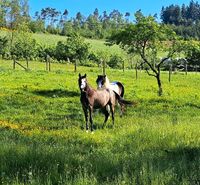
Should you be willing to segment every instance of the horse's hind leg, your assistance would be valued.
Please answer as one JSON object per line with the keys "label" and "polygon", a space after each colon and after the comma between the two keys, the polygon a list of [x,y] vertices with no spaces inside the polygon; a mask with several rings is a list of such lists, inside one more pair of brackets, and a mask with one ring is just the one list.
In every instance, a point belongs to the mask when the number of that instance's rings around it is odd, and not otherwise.
{"label": "horse's hind leg", "polygon": [[105,119],[103,124],[103,128],[102,126],[103,129],[108,119],[109,115],[109,111],[105,108],[103,111],[104,115],[105,115]]}
{"label": "horse's hind leg", "polygon": [[112,103],[110,106],[112,118],[113,125],[114,127],[114,105]]}
{"label": "horse's hind leg", "polygon": [[122,117],[124,113],[125,109],[125,105],[124,104],[120,104],[120,117]]}

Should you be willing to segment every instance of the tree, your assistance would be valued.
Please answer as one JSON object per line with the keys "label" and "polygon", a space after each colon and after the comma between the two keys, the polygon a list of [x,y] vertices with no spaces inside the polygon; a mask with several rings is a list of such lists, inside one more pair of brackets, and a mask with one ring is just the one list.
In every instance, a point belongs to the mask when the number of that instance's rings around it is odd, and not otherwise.
{"label": "tree", "polygon": [[89,44],[84,42],[84,39],[77,34],[72,34],[70,37],[69,36],[65,42],[60,41],[57,43],[56,50],[56,57],[58,60],[62,60],[67,61],[68,59],[74,63],[75,65],[75,72],[76,70],[76,62],[77,60],[81,61],[86,59],[88,57],[89,53]]}
{"label": "tree", "polygon": [[126,21],[128,23],[129,23],[130,13],[128,12],[125,13]]}
{"label": "tree", "polygon": [[117,54],[113,54],[112,56],[111,54],[110,60],[106,63],[112,68],[118,68],[119,69],[124,67],[123,64],[124,64],[124,60],[123,60],[122,56],[121,56]]}
{"label": "tree", "polygon": [[65,22],[63,26],[63,28],[61,34],[64,35],[68,36],[72,35],[74,31],[73,28],[73,24],[71,20],[70,20],[66,22]]}
{"label": "tree", "polygon": [[29,8],[28,0],[20,0],[20,4],[21,10],[20,9],[21,18],[21,22],[25,22],[28,23],[30,21]]}
{"label": "tree", "polygon": [[[161,78],[160,76],[162,64],[170,58],[174,56],[175,52],[179,51],[179,46],[176,34],[168,27],[162,24],[158,24],[153,16],[144,17],[140,11],[135,14],[136,20],[136,24],[127,25],[125,29],[119,31],[113,34],[108,40],[110,44],[117,44],[130,53],[139,54],[142,60],[141,64],[145,65],[146,72],[151,76],[155,77],[157,81],[158,87],[158,95],[162,95],[163,92]],[[160,59],[159,56],[159,52],[167,53],[165,57]]]}
{"label": "tree", "polygon": [[62,30],[64,26],[64,25],[67,20],[68,15],[69,13],[67,9],[65,9],[61,16],[59,24],[61,28]]}
{"label": "tree", "polygon": [[200,46],[199,42],[194,41],[190,41],[188,42],[187,42],[185,46],[186,46],[185,51],[184,49],[186,57],[186,58],[189,64],[193,65],[197,65],[200,66]]}
{"label": "tree", "polygon": [[10,12],[9,10],[8,15],[8,19],[9,27],[12,29],[17,29],[18,24],[19,26],[20,18],[20,5],[19,0],[11,0],[9,3]]}
{"label": "tree", "polygon": [[6,16],[8,12],[9,3],[8,0],[3,0],[1,1],[0,2],[0,27],[5,27],[6,25]]}
{"label": "tree", "polygon": [[74,19],[74,23],[73,23],[76,31],[79,31],[82,25],[84,17],[81,13],[82,12],[78,12],[76,15],[76,18]]}
{"label": "tree", "polygon": [[47,7],[47,8],[41,10],[41,16],[42,20],[43,20],[48,24],[46,25],[51,25],[49,26],[54,27],[54,24],[57,20],[58,22],[58,17],[60,14],[61,13],[54,8]]}
{"label": "tree", "polygon": [[36,56],[36,40],[32,38],[32,36],[28,29],[26,24],[22,25],[20,25],[20,29],[15,32],[13,43],[11,47],[10,52],[12,56],[12,58],[15,58],[19,60],[27,60],[27,61],[35,58]]}
{"label": "tree", "polygon": [[3,58],[6,53],[6,51],[8,47],[8,38],[6,37],[2,37],[1,35],[0,40],[0,54]]}

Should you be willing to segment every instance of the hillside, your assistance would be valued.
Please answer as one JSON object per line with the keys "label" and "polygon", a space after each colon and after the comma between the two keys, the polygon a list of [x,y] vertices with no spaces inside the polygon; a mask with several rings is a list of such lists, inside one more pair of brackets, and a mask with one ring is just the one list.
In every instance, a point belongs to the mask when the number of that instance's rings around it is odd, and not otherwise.
{"label": "hillside", "polygon": [[[87,39],[85,39],[85,42],[89,43],[92,51],[100,51],[107,52],[115,54],[121,52],[119,53],[123,53],[123,52],[119,47],[115,45],[110,47],[105,45],[105,41],[101,40]],[[66,37],[64,36],[48,34],[44,34],[42,33],[40,34],[37,33],[33,34],[33,38],[35,38],[38,43],[46,45],[57,45],[55,44],[59,41],[65,41]],[[0,35],[10,35],[10,32],[2,31],[0,31]]]}

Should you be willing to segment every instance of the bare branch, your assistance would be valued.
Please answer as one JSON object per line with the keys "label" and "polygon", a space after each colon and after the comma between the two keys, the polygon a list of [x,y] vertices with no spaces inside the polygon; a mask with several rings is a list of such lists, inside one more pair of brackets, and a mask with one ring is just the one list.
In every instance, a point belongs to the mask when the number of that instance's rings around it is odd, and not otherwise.
{"label": "bare branch", "polygon": [[145,56],[142,54],[140,54],[142,59],[144,60],[144,61],[150,68],[155,74],[159,74],[158,73],[154,67],[153,67],[151,63],[149,63]]}
{"label": "bare branch", "polygon": [[174,49],[172,52],[168,54],[168,56],[164,58],[159,62],[157,66],[158,68],[159,69],[162,64],[167,60],[173,56],[176,51]]}
{"label": "bare branch", "polygon": [[145,69],[148,75],[151,76],[156,77],[156,75],[152,74],[147,70],[149,69]]}

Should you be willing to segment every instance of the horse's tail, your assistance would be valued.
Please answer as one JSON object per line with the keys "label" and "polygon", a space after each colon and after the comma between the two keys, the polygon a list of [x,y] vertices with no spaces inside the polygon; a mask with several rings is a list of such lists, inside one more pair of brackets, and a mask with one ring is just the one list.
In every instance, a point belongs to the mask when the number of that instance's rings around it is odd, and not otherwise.
{"label": "horse's tail", "polygon": [[120,95],[123,99],[124,93],[124,87],[122,83],[118,82],[116,83],[121,90],[121,93]]}
{"label": "horse's tail", "polygon": [[116,98],[121,106],[121,104],[126,105],[136,105],[136,103],[131,101],[126,100],[124,99],[114,91],[113,91],[115,94]]}

